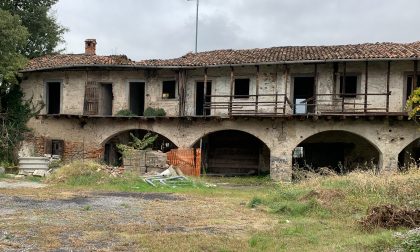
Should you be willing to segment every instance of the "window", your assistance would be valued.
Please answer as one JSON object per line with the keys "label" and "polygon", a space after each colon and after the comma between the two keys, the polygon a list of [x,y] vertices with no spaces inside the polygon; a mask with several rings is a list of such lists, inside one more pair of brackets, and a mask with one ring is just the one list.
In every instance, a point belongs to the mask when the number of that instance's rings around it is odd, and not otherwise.
{"label": "window", "polygon": [[174,80],[170,81],[163,81],[162,86],[162,98],[165,99],[174,99],[176,96],[176,81],[172,81]]}
{"label": "window", "polygon": [[46,85],[46,104],[47,114],[60,114],[61,94],[61,83],[59,82],[47,82]]}
{"label": "window", "polygon": [[358,76],[356,75],[346,75],[345,80],[345,86],[344,83],[344,77],[342,76],[340,76],[340,96],[343,97],[348,97],[352,98],[356,97],[357,92],[358,80]]}
{"label": "window", "polygon": [[248,79],[235,79],[234,92],[234,98],[249,98],[249,92],[250,80]]}

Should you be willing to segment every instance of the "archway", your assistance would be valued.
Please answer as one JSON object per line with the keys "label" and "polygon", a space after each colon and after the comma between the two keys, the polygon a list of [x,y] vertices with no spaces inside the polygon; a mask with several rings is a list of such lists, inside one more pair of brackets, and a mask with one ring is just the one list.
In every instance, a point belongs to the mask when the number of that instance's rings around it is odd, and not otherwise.
{"label": "archway", "polygon": [[398,163],[399,169],[403,170],[409,168],[409,166],[414,165],[418,166],[420,163],[420,138],[415,140],[409,144],[399,153],[398,158]]}
{"label": "archway", "polygon": [[150,148],[154,150],[158,150],[164,152],[166,152],[172,149],[178,147],[174,143],[164,136],[155,132],[139,129],[132,130],[128,130],[120,132],[114,135],[107,139],[104,143],[104,162],[109,165],[118,166],[122,165],[122,161],[121,154],[117,147],[118,144],[124,144],[126,145],[133,141],[133,136],[139,139],[143,139],[143,138],[147,133],[151,133],[153,135],[158,135],[157,139],[153,143]]}
{"label": "archway", "polygon": [[270,170],[270,148],[258,138],[251,134],[237,130],[222,130],[207,134],[201,138],[194,144],[193,148],[201,148],[202,152],[202,173],[207,175],[230,176],[245,176],[269,174]]}
{"label": "archway", "polygon": [[326,167],[335,171],[341,174],[349,172],[356,169],[360,169],[364,170],[371,169],[377,169],[379,164],[381,154],[377,147],[365,138],[350,132],[338,130],[331,130],[318,133],[309,137],[300,143],[293,151],[293,166],[296,168],[318,171],[321,167]]}

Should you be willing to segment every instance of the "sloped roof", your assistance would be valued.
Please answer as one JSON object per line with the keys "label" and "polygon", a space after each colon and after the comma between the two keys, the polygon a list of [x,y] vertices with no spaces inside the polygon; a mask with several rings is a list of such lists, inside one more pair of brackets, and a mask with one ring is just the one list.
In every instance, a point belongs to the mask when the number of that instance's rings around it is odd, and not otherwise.
{"label": "sloped roof", "polygon": [[103,56],[80,54],[48,55],[43,57],[32,59],[23,71],[37,71],[37,70],[83,66],[95,66],[148,67],[191,67],[232,65],[251,64],[286,63],[307,62],[337,61],[354,60],[383,60],[420,59],[420,41],[412,43],[370,43],[350,45],[314,46],[292,46],[235,50],[228,49],[194,53],[189,53],[179,58],[169,59],[162,59],[144,60],[135,62],[129,59],[124,55],[108,56]]}
{"label": "sloped roof", "polygon": [[117,65],[126,66],[133,65],[136,63],[131,60],[124,55],[115,55],[105,56],[82,54],[53,54],[35,58],[30,60],[26,66],[23,71],[40,70],[45,69],[64,68],[68,67],[87,66],[91,65],[94,66],[113,66]]}

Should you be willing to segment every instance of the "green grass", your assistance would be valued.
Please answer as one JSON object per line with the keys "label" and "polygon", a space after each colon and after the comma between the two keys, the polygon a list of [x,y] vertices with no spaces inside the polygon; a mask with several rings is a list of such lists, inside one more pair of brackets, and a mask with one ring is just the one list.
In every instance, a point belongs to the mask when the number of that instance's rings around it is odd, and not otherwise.
{"label": "green grass", "polygon": [[[153,187],[147,184],[138,176],[128,173],[120,177],[111,177],[105,173],[96,171],[97,167],[93,165],[82,166],[76,164],[55,174],[48,181],[57,187],[74,188],[93,190],[147,192],[172,192],[186,194],[203,195],[207,197],[215,197],[243,205],[251,211],[260,211],[270,214],[277,222],[274,228],[267,231],[256,231],[249,236],[247,244],[249,251],[388,251],[396,247],[399,241],[393,236],[394,230],[379,229],[363,230],[358,221],[365,216],[371,207],[386,204],[396,204],[403,207],[420,208],[420,170],[413,170],[405,174],[398,174],[378,176],[368,172],[357,172],[342,176],[315,177],[308,180],[294,183],[276,183],[265,177],[235,178],[217,178],[211,177],[195,178],[193,183],[183,186],[174,187],[166,186]],[[215,184],[217,187],[209,187],[208,184]]]}

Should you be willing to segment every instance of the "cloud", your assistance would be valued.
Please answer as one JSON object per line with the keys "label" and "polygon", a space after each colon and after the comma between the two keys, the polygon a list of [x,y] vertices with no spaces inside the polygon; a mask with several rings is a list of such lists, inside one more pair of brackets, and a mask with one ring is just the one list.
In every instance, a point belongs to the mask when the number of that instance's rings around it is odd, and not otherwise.
{"label": "cloud", "polygon": [[[199,12],[199,51],[232,48],[247,48],[294,45],[344,44],[383,41],[406,42],[420,40],[417,34],[417,19],[420,1],[414,0],[349,0],[345,1],[329,0],[260,0],[256,1],[244,0],[201,0]],[[60,0],[55,8],[58,21],[71,30],[65,35],[67,53],[82,53],[84,49],[83,41],[87,38],[96,38],[98,42],[97,54],[126,54],[131,58],[136,60],[148,58],[166,58],[177,57],[194,50],[195,28],[195,12],[196,2],[183,0],[88,0]]]}

